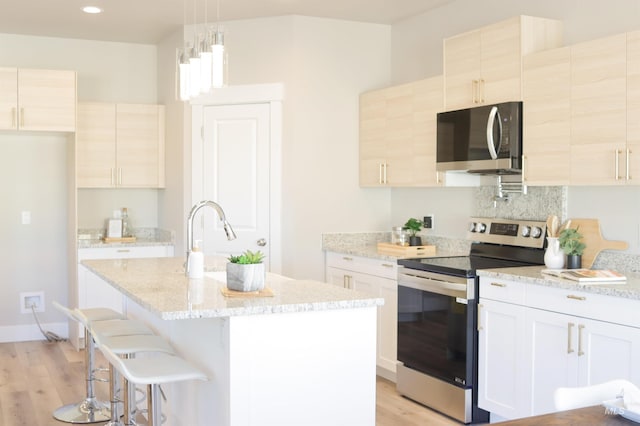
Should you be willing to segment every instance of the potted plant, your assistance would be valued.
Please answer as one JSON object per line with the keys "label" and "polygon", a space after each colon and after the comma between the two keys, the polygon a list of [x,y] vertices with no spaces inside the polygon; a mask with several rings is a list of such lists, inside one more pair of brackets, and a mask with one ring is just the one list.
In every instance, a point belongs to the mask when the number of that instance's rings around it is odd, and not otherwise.
{"label": "potted plant", "polygon": [[409,244],[411,246],[418,246],[422,245],[421,237],[416,234],[421,230],[423,225],[422,221],[414,218],[411,218],[404,224],[403,229],[408,231],[410,235]]}
{"label": "potted plant", "polygon": [[581,258],[586,246],[581,240],[583,236],[579,233],[577,229],[571,228],[566,228],[561,231],[559,235],[559,244],[561,248],[567,256],[567,269],[574,269],[581,268]]}
{"label": "potted plant", "polygon": [[265,280],[265,266],[263,262],[264,255],[261,251],[254,252],[247,250],[239,255],[232,255],[228,258],[229,262],[226,267],[227,287],[232,290],[247,292],[252,291],[259,291],[264,288]]}

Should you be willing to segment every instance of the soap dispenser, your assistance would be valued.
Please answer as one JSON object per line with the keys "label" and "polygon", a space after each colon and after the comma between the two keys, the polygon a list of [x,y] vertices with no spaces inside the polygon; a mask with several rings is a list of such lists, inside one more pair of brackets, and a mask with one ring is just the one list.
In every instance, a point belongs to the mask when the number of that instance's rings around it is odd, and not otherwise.
{"label": "soap dispenser", "polygon": [[204,272],[204,257],[202,252],[200,249],[200,240],[196,240],[194,246],[193,246],[189,255],[189,263],[188,268],[189,274],[189,278],[203,278]]}

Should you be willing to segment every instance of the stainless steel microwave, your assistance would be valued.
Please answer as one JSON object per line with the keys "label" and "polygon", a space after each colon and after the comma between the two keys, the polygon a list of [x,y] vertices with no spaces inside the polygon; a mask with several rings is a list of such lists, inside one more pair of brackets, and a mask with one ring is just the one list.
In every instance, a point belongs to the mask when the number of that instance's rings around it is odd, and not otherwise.
{"label": "stainless steel microwave", "polygon": [[484,174],[520,174],[522,158],[522,102],[510,102],[439,113],[437,115],[437,171],[458,170]]}

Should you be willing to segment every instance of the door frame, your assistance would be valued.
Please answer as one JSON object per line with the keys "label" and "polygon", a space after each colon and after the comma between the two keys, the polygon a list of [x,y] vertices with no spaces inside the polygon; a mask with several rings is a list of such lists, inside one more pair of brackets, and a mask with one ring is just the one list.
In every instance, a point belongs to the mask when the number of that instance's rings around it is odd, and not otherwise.
{"label": "door frame", "polygon": [[283,133],[282,114],[282,103],[284,95],[284,85],[280,83],[269,84],[232,86],[216,89],[211,93],[197,97],[191,101],[192,110],[191,177],[191,191],[190,206],[202,199],[204,191],[203,184],[203,143],[203,119],[204,107],[246,104],[269,104],[270,116],[270,151],[269,176],[270,222],[269,226],[270,262],[270,272],[281,273],[282,267],[282,231],[281,227],[282,185],[282,137]]}

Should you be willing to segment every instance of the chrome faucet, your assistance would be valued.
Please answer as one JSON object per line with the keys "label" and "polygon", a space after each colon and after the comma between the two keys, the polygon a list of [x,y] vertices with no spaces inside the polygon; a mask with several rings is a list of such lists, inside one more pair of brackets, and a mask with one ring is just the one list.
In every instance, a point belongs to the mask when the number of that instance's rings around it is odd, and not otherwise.
{"label": "chrome faucet", "polygon": [[207,206],[211,207],[215,209],[220,219],[223,223],[223,227],[228,240],[233,240],[237,238],[236,235],[231,226],[226,219],[224,211],[217,203],[207,200],[199,202],[193,206],[188,216],[187,223],[187,249],[186,254],[185,275],[189,275],[189,259],[190,253],[193,247],[193,223],[194,217],[199,210],[204,207]]}

